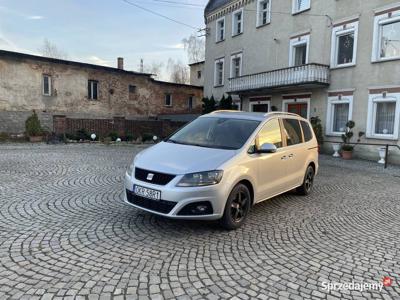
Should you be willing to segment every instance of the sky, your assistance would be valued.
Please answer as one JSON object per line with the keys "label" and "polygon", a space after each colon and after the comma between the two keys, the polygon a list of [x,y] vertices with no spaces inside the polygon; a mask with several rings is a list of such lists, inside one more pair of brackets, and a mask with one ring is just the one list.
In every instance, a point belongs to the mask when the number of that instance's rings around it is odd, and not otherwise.
{"label": "sky", "polygon": [[[208,0],[0,0],[0,49],[8,50],[41,55],[40,50],[46,38],[68,55],[68,59],[116,67],[117,56],[124,57],[126,70],[138,70],[142,57],[145,65],[154,62],[162,62],[166,64],[169,58],[178,59],[187,64],[187,60],[182,43],[182,39],[196,32],[195,28],[204,28],[203,9]],[[192,28],[172,22],[131,5],[124,1],[138,5],[194,27]]]}

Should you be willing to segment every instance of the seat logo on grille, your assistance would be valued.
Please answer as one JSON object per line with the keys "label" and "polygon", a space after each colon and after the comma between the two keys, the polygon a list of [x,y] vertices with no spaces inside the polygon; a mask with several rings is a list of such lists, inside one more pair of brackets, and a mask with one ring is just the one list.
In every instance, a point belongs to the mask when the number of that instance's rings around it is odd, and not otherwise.
{"label": "seat logo on grille", "polygon": [[147,177],[146,179],[150,181],[153,180],[154,174],[153,173],[149,173],[148,172]]}

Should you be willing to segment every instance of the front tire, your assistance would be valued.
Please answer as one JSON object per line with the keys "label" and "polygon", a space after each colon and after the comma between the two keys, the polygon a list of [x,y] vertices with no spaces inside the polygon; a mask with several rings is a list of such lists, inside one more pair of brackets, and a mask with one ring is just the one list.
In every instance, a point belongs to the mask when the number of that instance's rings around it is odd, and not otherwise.
{"label": "front tire", "polygon": [[232,230],[239,228],[245,221],[249,212],[251,204],[251,195],[248,188],[243,184],[239,184],[234,187],[229,196],[226,203],[225,207],[224,214],[221,220],[221,224],[225,229]]}
{"label": "front tire", "polygon": [[296,190],[299,195],[301,195],[305,196],[310,194],[312,190],[314,181],[315,173],[314,169],[311,165],[307,168],[302,185],[297,188]]}

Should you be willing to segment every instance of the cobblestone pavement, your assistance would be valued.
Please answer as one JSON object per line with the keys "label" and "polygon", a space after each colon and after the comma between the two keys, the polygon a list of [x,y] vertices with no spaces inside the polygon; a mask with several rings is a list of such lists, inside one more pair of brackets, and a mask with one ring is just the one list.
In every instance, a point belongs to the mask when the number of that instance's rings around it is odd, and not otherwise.
{"label": "cobblestone pavement", "polygon": [[[145,213],[124,204],[122,182],[124,171],[138,148],[130,146],[72,145],[53,146],[38,145],[2,145],[0,151],[0,299],[40,299],[62,298],[95,299],[100,298],[139,299],[216,299],[220,298],[241,299],[366,299],[400,299],[400,169],[394,167],[384,172],[373,163],[337,161],[327,157],[323,158],[314,193],[308,197],[300,197],[289,193],[255,206],[244,228],[229,232],[220,229],[216,223],[168,220]],[[383,276],[390,276],[394,281],[392,287],[383,287],[383,291],[325,291],[322,282],[379,282]]]}

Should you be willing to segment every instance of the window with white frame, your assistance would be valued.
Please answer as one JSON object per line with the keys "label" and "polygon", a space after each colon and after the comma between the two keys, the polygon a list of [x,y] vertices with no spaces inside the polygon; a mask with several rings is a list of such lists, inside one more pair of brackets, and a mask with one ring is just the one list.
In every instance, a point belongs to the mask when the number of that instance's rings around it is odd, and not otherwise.
{"label": "window with white frame", "polygon": [[258,0],[257,5],[257,26],[262,26],[266,24],[270,23],[271,15],[271,0]]}
{"label": "window with white frame", "polygon": [[327,123],[326,127],[327,129],[327,133],[331,135],[340,135],[344,133],[346,129],[346,123],[352,118],[353,96],[333,96],[328,98]]}
{"label": "window with white frame", "polygon": [[289,64],[291,66],[300,66],[308,63],[309,45],[309,35],[307,35],[297,38],[291,39],[290,43]]}
{"label": "window with white frame", "polygon": [[334,27],[332,33],[332,39],[331,62],[331,67],[350,66],[356,64],[357,43],[358,31],[358,21],[353,23],[340,26]]}
{"label": "window with white frame", "polygon": [[368,113],[367,136],[374,138],[398,139],[399,132],[400,106],[400,93],[395,93],[391,94],[370,95],[369,100]]}
{"label": "window with white frame", "polygon": [[242,74],[242,53],[238,53],[231,56],[230,76],[232,78],[240,77]]}
{"label": "window with white frame", "polygon": [[380,61],[394,59],[400,59],[400,9],[399,11],[388,14],[379,15],[375,17],[374,24],[374,31],[373,48],[372,61]]}
{"label": "window with white frame", "polygon": [[242,33],[243,31],[243,9],[240,9],[232,13],[232,36],[234,36]]}
{"label": "window with white frame", "polygon": [[298,13],[304,11],[308,9],[310,9],[311,5],[311,0],[293,0],[293,6],[292,13]]}
{"label": "window with white frame", "polygon": [[49,75],[44,74],[42,80],[42,92],[44,96],[51,96],[52,92],[52,87],[51,76]]}
{"label": "window with white frame", "polygon": [[221,17],[223,18],[218,19],[216,25],[216,42],[219,42],[224,40],[225,38],[225,17]]}
{"label": "window with white frame", "polygon": [[98,81],[94,80],[89,80],[88,83],[88,99],[91,100],[97,100],[98,98]]}
{"label": "window with white frame", "polygon": [[170,94],[165,94],[164,102],[164,106],[171,107],[172,105],[172,95]]}
{"label": "window with white frame", "polygon": [[224,58],[220,58],[215,61],[215,65],[214,80],[214,85],[217,86],[222,86],[224,83]]}

